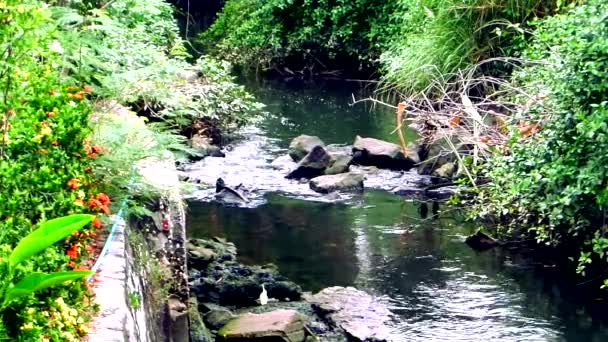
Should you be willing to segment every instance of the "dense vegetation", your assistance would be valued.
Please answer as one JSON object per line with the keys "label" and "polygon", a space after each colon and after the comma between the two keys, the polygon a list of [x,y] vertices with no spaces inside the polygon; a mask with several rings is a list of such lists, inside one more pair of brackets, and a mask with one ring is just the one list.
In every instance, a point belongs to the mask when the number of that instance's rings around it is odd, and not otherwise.
{"label": "dense vegetation", "polygon": [[351,72],[364,71],[369,73],[379,68],[386,81],[401,88],[418,89],[425,87],[431,78],[456,71],[460,67],[491,57],[514,52],[507,36],[523,34],[522,26],[530,19],[552,13],[564,4],[559,1],[522,0],[469,0],[465,1],[445,0],[399,0],[391,1],[369,0],[348,1],[334,0],[317,1],[303,0],[229,0],[210,29],[199,37],[205,51],[249,67],[268,69],[286,66],[297,71],[304,67],[308,73],[329,72],[335,69]]}
{"label": "dense vegetation", "polygon": [[[104,227],[109,228],[108,216],[130,195],[133,199],[152,194],[152,190],[132,169],[143,157],[162,156],[167,149],[181,154],[190,152],[179,131],[196,120],[206,119],[225,126],[237,126],[246,122],[260,108],[241,87],[233,84],[224,63],[202,58],[195,66],[186,62],[187,55],[169,4],[161,0],[75,1],[0,0],[0,232],[0,286],[3,302],[0,308],[0,339],[26,341],[79,341],[87,332],[87,323],[96,310],[89,283],[83,280],[64,282],[87,274],[96,250],[103,242]],[[44,253],[17,258],[14,251],[26,249],[32,254],[40,250],[25,243],[49,230],[67,233],[69,238],[57,234],[46,240]],[[60,226],[47,224],[54,218],[84,213],[96,216],[80,216],[84,228],[62,230]],[[81,273],[60,273],[62,281],[53,281],[36,272],[66,272],[73,270]],[[121,104],[148,117],[142,119],[122,109]],[[36,295],[24,290],[36,282]],[[137,204],[131,201],[135,213]]]}
{"label": "dense vegetation", "polygon": [[608,199],[608,172],[605,166],[608,160],[608,6],[604,1],[593,0],[573,8],[565,14],[552,17],[537,23],[534,41],[525,50],[525,57],[542,63],[525,67],[514,75],[513,84],[537,97],[532,103],[529,98],[518,98],[520,102],[530,104],[528,108],[533,118],[540,123],[540,131],[531,139],[519,139],[512,142],[510,153],[494,158],[488,165],[489,175],[494,182],[479,195],[487,210],[482,213],[510,218],[510,228],[520,235],[523,227],[540,241],[567,248],[570,255],[578,261],[578,271],[584,274],[594,265],[592,275],[603,275],[607,260],[608,238],[606,228],[606,207]]}

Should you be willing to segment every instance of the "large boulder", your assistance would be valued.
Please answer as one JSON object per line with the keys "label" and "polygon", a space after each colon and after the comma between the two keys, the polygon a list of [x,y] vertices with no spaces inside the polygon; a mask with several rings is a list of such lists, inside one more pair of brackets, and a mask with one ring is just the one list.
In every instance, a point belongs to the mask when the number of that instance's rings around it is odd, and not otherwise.
{"label": "large boulder", "polygon": [[331,157],[322,146],[317,145],[298,163],[297,167],[285,177],[289,179],[300,179],[304,178],[309,179],[322,175],[331,162]]}
{"label": "large boulder", "polygon": [[308,154],[312,151],[315,146],[324,146],[323,141],[319,138],[315,136],[304,135],[300,135],[292,140],[289,146],[289,156],[294,160],[292,161],[298,162],[304,158]]}
{"label": "large boulder", "polygon": [[407,155],[404,155],[402,148],[396,144],[372,138],[364,138],[357,136],[353,145],[353,161],[358,164],[363,165],[368,165],[397,170],[408,170],[414,167],[420,160],[418,153],[415,149],[407,149]]}
{"label": "large boulder", "polygon": [[314,295],[304,298],[311,303],[316,312],[332,325],[342,328],[348,336],[349,340],[371,342],[389,341],[390,329],[386,324],[391,320],[392,313],[380,302],[370,295],[364,292],[351,287],[331,287],[325,289]]}
{"label": "large boulder", "polygon": [[340,173],[342,174],[318,176],[312,179],[309,184],[311,189],[320,193],[328,193],[336,191],[363,191],[364,186],[363,183],[364,177],[362,174],[350,173]]}
{"label": "large boulder", "polygon": [[274,341],[297,342],[302,342],[306,340],[305,322],[304,318],[295,310],[276,310],[271,312],[259,314],[244,314],[228,322],[217,334],[225,341],[258,341]]}

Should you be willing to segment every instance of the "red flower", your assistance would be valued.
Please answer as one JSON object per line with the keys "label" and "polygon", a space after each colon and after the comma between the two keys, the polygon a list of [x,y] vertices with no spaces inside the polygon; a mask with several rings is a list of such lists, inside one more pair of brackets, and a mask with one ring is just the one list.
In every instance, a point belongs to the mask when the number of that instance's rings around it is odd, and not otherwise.
{"label": "red flower", "polygon": [[72,259],[76,259],[78,256],[78,252],[77,247],[76,245],[72,245],[66,252],[66,254]]}
{"label": "red flower", "polygon": [[78,179],[73,178],[67,182],[67,184],[69,188],[74,190],[78,188],[79,188],[80,184]]}
{"label": "red flower", "polygon": [[92,167],[86,167],[85,170],[86,173],[90,173],[92,171]]}
{"label": "red flower", "polygon": [[110,214],[110,210],[108,206],[106,205],[102,205],[100,209],[104,214],[108,215]]}
{"label": "red flower", "polygon": [[89,245],[88,245],[85,247],[86,251],[90,253],[94,251],[94,247],[93,247]]}
{"label": "red flower", "polygon": [[96,199],[99,201],[104,205],[109,205],[109,204],[111,201],[109,196],[104,193],[99,193],[98,195],[97,193]]}
{"label": "red flower", "polygon": [[79,231],[74,231],[72,234],[72,235],[77,237],[78,235],[79,237],[80,233]]}
{"label": "red flower", "polygon": [[93,145],[92,147],[91,145],[92,152],[97,153],[102,152],[103,150],[103,148],[99,145]]}
{"label": "red flower", "polygon": [[92,222],[93,227],[96,229],[101,229],[103,226],[102,221],[97,218],[95,218]]}

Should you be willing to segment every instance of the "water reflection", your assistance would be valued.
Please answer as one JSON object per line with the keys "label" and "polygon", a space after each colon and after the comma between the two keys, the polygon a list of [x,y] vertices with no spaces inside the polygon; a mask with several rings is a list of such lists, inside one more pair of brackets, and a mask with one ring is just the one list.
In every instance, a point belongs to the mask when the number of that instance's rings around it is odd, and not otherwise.
{"label": "water reflection", "polygon": [[192,203],[188,224],[190,236],[225,236],[237,244],[241,260],[250,263],[276,263],[283,273],[312,291],[334,285],[354,285],[380,296],[397,316],[394,325],[394,341],[608,341],[608,332],[601,317],[593,317],[564,298],[558,287],[551,288],[550,281],[535,272],[529,261],[499,250],[476,254],[463,243],[463,237],[475,228],[461,223],[453,215],[440,212],[433,218],[433,203],[427,203],[427,219],[420,218],[421,203],[409,202],[382,191],[371,191],[345,204],[318,203],[269,195],[266,204],[255,209],[227,208],[211,203]]}

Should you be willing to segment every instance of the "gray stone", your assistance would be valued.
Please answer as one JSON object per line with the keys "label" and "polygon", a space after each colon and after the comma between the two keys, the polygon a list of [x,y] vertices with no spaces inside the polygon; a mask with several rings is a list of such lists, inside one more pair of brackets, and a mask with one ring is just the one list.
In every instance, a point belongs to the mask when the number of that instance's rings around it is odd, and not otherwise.
{"label": "gray stone", "polygon": [[231,321],[222,328],[217,334],[226,341],[235,340],[245,340],[249,341],[274,339],[289,342],[301,342],[305,341],[306,335],[304,318],[295,310],[276,310],[271,312],[260,314],[245,314]]}
{"label": "gray stone", "polygon": [[351,287],[331,287],[325,289],[314,295],[306,297],[306,300],[312,304],[318,314],[333,325],[342,328],[346,333],[350,339],[357,341],[388,341],[390,333],[390,329],[386,324],[390,321],[392,314],[385,306],[370,295],[364,292]]}
{"label": "gray stone", "polygon": [[274,169],[282,171],[289,171],[293,169],[297,166],[297,163],[293,161],[291,157],[289,155],[285,155],[277,158],[271,162],[270,166]]}
{"label": "gray stone", "polygon": [[377,167],[373,166],[368,166],[350,165],[348,171],[352,173],[366,175],[371,175],[379,173],[380,170]]}
{"label": "gray stone", "polygon": [[332,155],[332,160],[329,167],[325,171],[325,175],[331,175],[343,173],[348,171],[349,166],[352,162],[352,156],[348,155]]}
{"label": "gray stone", "polygon": [[336,191],[363,191],[363,182],[364,176],[360,174],[350,173],[341,173],[343,174],[330,175],[326,175],[313,178],[310,182],[310,188],[315,191],[321,193],[328,193]]}
{"label": "gray stone", "polygon": [[445,178],[451,178],[453,175],[456,169],[455,164],[451,162],[447,162],[438,168],[433,171],[432,174],[433,176]]}
{"label": "gray stone", "polygon": [[187,305],[180,300],[174,296],[173,296],[168,299],[169,315],[171,322],[171,336],[170,340],[177,342],[189,342],[190,339],[189,334],[190,329],[189,326],[189,314],[188,310]]}
{"label": "gray stone", "polygon": [[323,174],[326,168],[330,165],[331,159],[330,155],[326,151],[322,146],[317,145],[299,162],[297,168],[288,174],[285,178],[292,179],[298,179],[305,178],[309,179]]}
{"label": "gray stone", "polygon": [[420,160],[418,153],[415,149],[408,148],[405,156],[400,145],[372,138],[364,138],[357,136],[353,145],[353,162],[363,165],[371,165],[384,168],[399,170],[408,170],[415,166]]}
{"label": "gray stone", "polygon": [[189,144],[192,148],[196,154],[192,159],[200,159],[204,158],[208,156],[215,157],[225,157],[225,155],[217,145],[213,145],[210,139],[204,136],[200,135],[195,135],[190,138]]}
{"label": "gray stone", "polygon": [[294,160],[292,161],[298,162],[311,152],[315,146],[324,146],[323,141],[319,138],[315,136],[304,135],[300,135],[292,140],[289,146],[289,156]]}
{"label": "gray stone", "polygon": [[466,238],[465,243],[473,249],[477,251],[483,251],[491,249],[500,245],[498,241],[486,234],[481,231],[477,231],[475,234],[471,235]]}
{"label": "gray stone", "polygon": [[200,246],[196,246],[189,241],[187,245],[188,255],[188,266],[196,268],[203,268],[216,259],[217,255],[213,250],[205,247]]}
{"label": "gray stone", "polygon": [[227,324],[231,320],[235,318],[235,317],[231,311],[225,308],[219,307],[212,309],[204,315],[204,321],[208,327],[214,330],[218,330]]}

